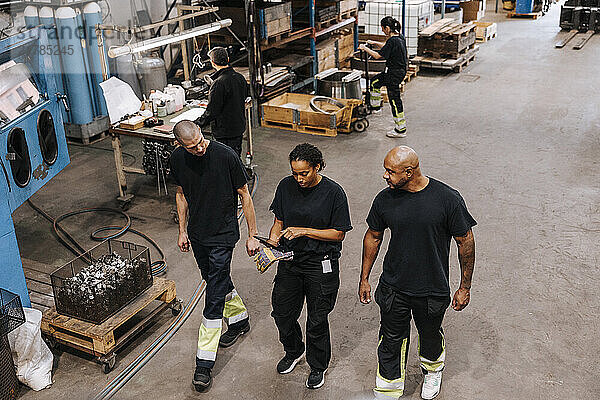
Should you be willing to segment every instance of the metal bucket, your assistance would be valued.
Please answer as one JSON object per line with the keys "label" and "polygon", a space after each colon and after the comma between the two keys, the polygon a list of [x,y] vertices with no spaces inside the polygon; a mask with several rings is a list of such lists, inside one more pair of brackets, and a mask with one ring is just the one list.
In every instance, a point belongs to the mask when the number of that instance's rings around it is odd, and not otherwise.
{"label": "metal bucket", "polygon": [[362,99],[362,92],[360,84],[361,71],[340,71],[336,68],[322,72],[315,77],[317,81],[317,94],[323,96],[340,99]]}

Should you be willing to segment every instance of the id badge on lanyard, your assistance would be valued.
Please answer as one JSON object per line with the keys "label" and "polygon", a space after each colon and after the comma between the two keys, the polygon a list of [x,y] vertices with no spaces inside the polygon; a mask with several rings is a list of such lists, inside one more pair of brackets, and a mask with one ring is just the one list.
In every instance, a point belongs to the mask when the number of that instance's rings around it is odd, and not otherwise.
{"label": "id badge on lanyard", "polygon": [[323,273],[331,273],[332,271],[331,260],[330,260],[327,255],[326,257],[322,262]]}

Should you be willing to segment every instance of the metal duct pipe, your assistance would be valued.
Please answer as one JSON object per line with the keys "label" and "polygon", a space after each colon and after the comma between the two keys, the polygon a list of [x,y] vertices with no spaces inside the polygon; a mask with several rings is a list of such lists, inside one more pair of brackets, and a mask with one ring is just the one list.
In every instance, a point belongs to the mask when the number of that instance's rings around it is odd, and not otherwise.
{"label": "metal duct pipe", "polygon": [[232,23],[232,19],[225,19],[220,21],[200,26],[200,27],[173,34],[168,35],[161,37],[149,39],[136,43],[112,47],[109,49],[108,54],[111,58],[115,58],[121,56],[140,52],[164,46],[175,42],[179,42],[191,38],[217,31],[223,28],[230,26]]}

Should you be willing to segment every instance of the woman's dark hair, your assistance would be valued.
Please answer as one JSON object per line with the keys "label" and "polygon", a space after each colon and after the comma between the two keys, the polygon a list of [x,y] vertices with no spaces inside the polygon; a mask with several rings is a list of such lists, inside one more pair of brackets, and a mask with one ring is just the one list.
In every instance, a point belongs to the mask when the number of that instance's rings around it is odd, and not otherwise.
{"label": "woman's dark hair", "polygon": [[401,29],[401,26],[399,21],[394,18],[390,16],[387,16],[382,19],[380,23],[382,27],[388,27],[392,30],[391,31],[396,33],[400,33]]}
{"label": "woman's dark hair", "polygon": [[325,163],[321,151],[315,146],[311,144],[307,143],[303,143],[296,146],[289,155],[289,159],[290,163],[293,161],[306,161],[311,167],[316,168],[318,164],[320,167],[318,171],[322,171],[325,166]]}

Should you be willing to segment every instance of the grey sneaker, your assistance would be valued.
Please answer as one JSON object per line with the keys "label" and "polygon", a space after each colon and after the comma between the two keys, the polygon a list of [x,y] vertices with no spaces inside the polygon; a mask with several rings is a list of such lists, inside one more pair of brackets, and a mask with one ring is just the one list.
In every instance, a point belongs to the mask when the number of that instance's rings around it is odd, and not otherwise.
{"label": "grey sneaker", "polygon": [[387,133],[386,136],[392,138],[404,138],[407,136],[406,131],[406,129],[399,131],[395,129]]}
{"label": "grey sneaker", "polygon": [[424,375],[424,380],[422,386],[422,390],[421,395],[422,399],[429,400],[433,399],[439,394],[441,386],[442,378],[442,371],[437,372],[429,372]]}

